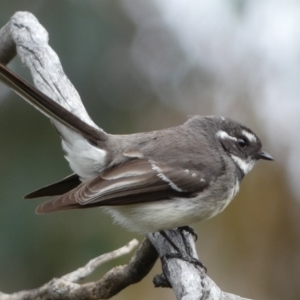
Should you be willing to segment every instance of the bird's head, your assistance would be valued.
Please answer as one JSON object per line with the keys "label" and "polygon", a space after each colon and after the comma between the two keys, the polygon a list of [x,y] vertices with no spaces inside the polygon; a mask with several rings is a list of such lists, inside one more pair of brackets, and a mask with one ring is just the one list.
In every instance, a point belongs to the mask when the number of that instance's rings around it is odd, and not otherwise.
{"label": "bird's head", "polygon": [[273,160],[272,156],[262,150],[262,144],[260,140],[256,134],[251,130],[247,127],[239,123],[227,118],[220,118],[218,129],[216,133],[217,137],[221,144],[224,149],[243,173],[245,175],[250,172],[254,165],[256,161],[260,159],[269,160]]}

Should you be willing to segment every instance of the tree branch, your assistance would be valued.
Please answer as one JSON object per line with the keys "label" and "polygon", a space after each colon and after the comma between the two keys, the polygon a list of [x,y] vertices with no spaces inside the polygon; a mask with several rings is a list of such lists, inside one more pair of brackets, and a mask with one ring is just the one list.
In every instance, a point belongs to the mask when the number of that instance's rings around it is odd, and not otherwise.
{"label": "tree branch", "polygon": [[[177,299],[186,300],[196,299],[207,300],[249,300],[251,299],[242,298],[238,296],[224,292],[219,288],[213,280],[209,278],[201,267],[185,261],[180,258],[169,258],[167,257],[169,253],[177,253],[174,249],[164,238],[160,233],[155,233],[149,234],[147,236],[153,244],[160,256],[162,263],[163,275],[156,276],[154,279],[154,283],[159,286],[163,285],[167,281],[173,289]],[[168,236],[180,250],[180,253],[186,254],[198,260],[198,257],[192,235],[186,231],[181,232],[177,229],[167,231]]]}
{"label": "tree branch", "polygon": [[125,255],[132,251],[138,244],[138,240],[133,240],[126,245],[112,252],[100,256],[92,260],[83,267],[75,271],[60,278],[54,279],[37,289],[22,291],[11,294],[0,293],[0,300],[12,300],[49,299],[74,299],[108,299],[110,298],[128,286],[137,282],[144,278],[152,268],[158,256],[155,250],[149,240],[145,239],[127,265],[115,267],[103,276],[99,281],[83,284],[82,285],[75,283],[89,275],[97,268],[104,263],[115,258]]}
{"label": "tree branch", "polygon": [[0,61],[4,64],[10,63],[8,62],[13,59],[16,54],[16,45],[12,37],[11,30],[11,21],[5,25],[5,26],[0,29]]}
{"label": "tree branch", "polygon": [[[19,292],[11,295],[0,293],[0,300],[38,299],[108,299],[129,285],[140,281],[151,269],[156,261],[158,252],[162,262],[163,274],[155,277],[154,282],[156,286],[171,286],[176,294],[177,299],[188,300],[196,299],[209,300],[247,300],[247,299],[223,292],[205,273],[201,268],[181,259],[167,258],[166,254],[176,252],[160,233],[148,234],[149,240],[145,240],[127,265],[114,268],[104,275],[99,281],[80,285],[74,282],[86,277],[104,262],[108,260],[128,252],[136,245],[135,240],[120,249],[90,261],[86,266],[77,270],[58,279],[54,279],[37,289]],[[6,65],[14,57],[17,52],[21,59],[31,71],[35,85],[38,89],[92,126],[98,128],[88,115],[75,88],[64,73],[58,57],[48,44],[48,34],[33,15],[27,12],[18,12],[11,19],[0,31],[0,61]],[[186,232],[182,233],[178,230],[171,230],[166,232],[172,241],[177,245],[181,252],[198,259],[193,238]],[[157,253],[152,245],[156,246]]]}

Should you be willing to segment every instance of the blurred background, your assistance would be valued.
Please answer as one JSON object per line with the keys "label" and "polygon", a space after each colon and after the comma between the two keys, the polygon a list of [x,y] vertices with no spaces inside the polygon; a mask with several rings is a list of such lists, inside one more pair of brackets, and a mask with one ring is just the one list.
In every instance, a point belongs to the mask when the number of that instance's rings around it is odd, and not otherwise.
{"label": "blurred background", "polygon": [[[274,156],[275,163],[260,162],[244,180],[239,194],[224,212],[211,220],[195,225],[198,236],[197,249],[202,262],[207,266],[209,276],[225,291],[256,299],[300,299],[300,161],[299,157],[300,149],[300,2],[291,0],[175,0],[171,1],[151,0],[52,1],[18,0],[0,0],[0,27],[6,24],[15,11],[31,11],[49,32],[50,44],[59,56],[65,71],[79,92],[92,119],[109,133],[130,133],[160,129],[180,124],[193,114],[207,115],[214,114],[233,118],[249,126],[261,137],[266,150]],[[0,291],[8,293],[40,286],[54,277],[58,277],[81,266],[94,257],[122,246],[133,238],[144,239],[112,224],[110,217],[102,213],[100,209],[66,212],[47,215],[37,215],[33,212],[40,200],[24,201],[23,194],[62,178],[71,172],[64,158],[59,138],[47,119],[4,86],[0,84]],[[152,279],[161,269],[159,261],[154,270],[143,281],[124,290],[112,299],[175,299],[172,290],[153,288]],[[87,280],[95,280],[115,265],[127,263],[129,255],[104,266]],[[23,77],[31,81],[28,71],[16,57],[9,66]]]}

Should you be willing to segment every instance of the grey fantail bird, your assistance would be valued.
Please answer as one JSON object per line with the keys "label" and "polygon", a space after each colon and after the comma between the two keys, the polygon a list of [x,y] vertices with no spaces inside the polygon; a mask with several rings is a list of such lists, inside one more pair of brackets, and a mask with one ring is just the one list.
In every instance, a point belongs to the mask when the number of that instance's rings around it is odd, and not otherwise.
{"label": "grey fantail bird", "polygon": [[66,158],[74,174],[58,182],[28,194],[25,198],[33,198],[47,196],[56,196],[37,207],[37,213],[44,213],[79,208],[102,207],[113,217],[114,221],[130,230],[143,233],[152,232],[183,226],[210,218],[223,211],[238,192],[241,180],[253,167],[258,159],[273,160],[271,156],[262,150],[261,140],[249,128],[228,118],[212,116],[193,116],[185,123],[179,126],[157,131],[125,135],[112,135],[86,123],[39,91],[4,66],[0,64],[0,79],[28,102],[50,118],[61,136]]}

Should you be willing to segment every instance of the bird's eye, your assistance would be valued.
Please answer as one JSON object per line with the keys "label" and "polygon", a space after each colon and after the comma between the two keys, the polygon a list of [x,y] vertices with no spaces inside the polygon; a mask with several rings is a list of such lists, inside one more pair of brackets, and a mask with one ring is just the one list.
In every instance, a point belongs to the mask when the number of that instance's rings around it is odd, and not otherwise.
{"label": "bird's eye", "polygon": [[247,145],[247,140],[243,138],[239,138],[238,140],[237,138],[237,142],[240,147],[243,148]]}

